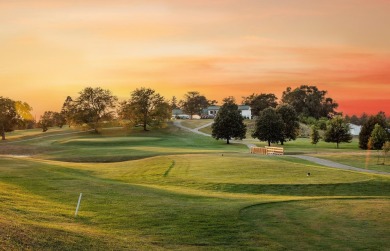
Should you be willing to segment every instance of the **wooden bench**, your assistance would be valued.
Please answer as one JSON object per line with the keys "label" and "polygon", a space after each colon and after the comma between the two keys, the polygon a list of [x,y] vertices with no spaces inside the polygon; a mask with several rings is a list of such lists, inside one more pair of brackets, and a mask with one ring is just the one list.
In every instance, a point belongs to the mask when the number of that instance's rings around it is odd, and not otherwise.
{"label": "wooden bench", "polygon": [[271,155],[284,155],[284,149],[281,147],[271,147],[265,146],[267,147],[251,147],[250,149],[250,153],[253,154]]}

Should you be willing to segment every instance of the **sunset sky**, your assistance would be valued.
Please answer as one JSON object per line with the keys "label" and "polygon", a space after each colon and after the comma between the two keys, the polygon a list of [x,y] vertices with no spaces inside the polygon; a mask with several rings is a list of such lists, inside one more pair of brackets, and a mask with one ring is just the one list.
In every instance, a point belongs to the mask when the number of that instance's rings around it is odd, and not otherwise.
{"label": "sunset sky", "polygon": [[241,97],[256,93],[275,93],[279,98],[287,86],[296,87],[302,84],[315,85],[324,90],[340,104],[339,110],[347,114],[375,113],[382,109],[390,116],[390,0],[223,0],[150,0],[146,1],[116,0],[14,0],[10,1],[0,0],[0,96],[28,102],[34,109],[33,113],[38,117],[45,110],[59,111],[66,96],[76,97],[79,91],[88,86],[109,89],[121,99],[126,99],[136,87],[151,87],[169,99],[174,95],[180,100],[187,91],[198,91],[210,99],[222,100],[225,96],[235,96],[240,103]]}

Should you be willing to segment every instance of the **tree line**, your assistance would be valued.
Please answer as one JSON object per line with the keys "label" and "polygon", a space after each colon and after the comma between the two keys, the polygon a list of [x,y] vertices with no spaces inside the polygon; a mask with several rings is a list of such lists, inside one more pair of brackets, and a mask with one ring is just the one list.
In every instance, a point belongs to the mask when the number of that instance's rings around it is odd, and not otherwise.
{"label": "tree line", "polygon": [[[5,133],[18,129],[25,129],[37,126],[46,131],[53,126],[61,127],[65,125],[74,126],[84,126],[92,129],[97,132],[104,122],[114,121],[122,126],[130,128],[141,125],[145,131],[150,128],[163,126],[171,117],[173,109],[179,108],[191,116],[201,114],[204,108],[217,104],[217,100],[210,100],[196,91],[187,92],[182,100],[178,100],[174,95],[171,100],[167,100],[153,89],[141,87],[131,92],[129,99],[119,102],[117,97],[107,89],[87,87],[80,91],[77,97],[67,97],[64,102],[61,111],[45,111],[36,124],[31,114],[32,109],[26,102],[14,101],[8,98],[0,97],[0,133],[5,140]],[[325,141],[338,143],[351,141],[347,123],[363,124],[362,131],[359,137],[359,147],[363,149],[374,149],[378,146],[371,134],[377,124],[384,130],[388,141],[389,127],[389,120],[382,112],[375,116],[370,116],[363,114],[359,119],[356,115],[342,117],[342,113],[336,112],[338,105],[333,99],[327,96],[327,91],[319,90],[316,86],[302,85],[294,89],[287,87],[283,93],[280,100],[272,93],[253,93],[242,98],[241,104],[250,106],[256,122],[252,137],[270,143],[282,143],[296,139],[299,133],[299,122],[312,125],[325,132],[323,137]],[[229,97],[224,100],[215,119],[213,127],[213,136],[218,139],[222,139],[243,138],[247,128],[241,124],[238,107],[233,97]]]}

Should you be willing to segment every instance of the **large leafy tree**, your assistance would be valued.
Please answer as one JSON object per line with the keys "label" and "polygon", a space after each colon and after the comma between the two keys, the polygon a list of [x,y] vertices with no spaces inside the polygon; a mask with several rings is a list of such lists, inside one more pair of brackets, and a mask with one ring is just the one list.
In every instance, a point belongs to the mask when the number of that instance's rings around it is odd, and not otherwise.
{"label": "large leafy tree", "polygon": [[293,90],[289,87],[283,92],[282,97],[282,102],[292,105],[298,114],[307,117],[313,117],[317,119],[321,117],[326,117],[330,114],[333,114],[338,105],[332,98],[326,97],[327,91],[320,90],[315,86],[302,85]]}
{"label": "large leafy tree", "polygon": [[246,137],[246,126],[243,122],[243,118],[238,108],[237,104],[235,104],[234,98],[230,97],[224,99],[224,103],[219,110],[216,116],[212,125],[212,137],[216,139],[226,139],[228,145],[231,138],[237,139],[242,139]]}
{"label": "large leafy tree", "polygon": [[337,147],[338,148],[339,148],[339,144],[343,142],[350,143],[352,140],[352,135],[350,134],[350,130],[349,126],[341,116],[335,116],[335,117],[331,119],[328,123],[327,128],[324,135],[324,141],[327,142],[331,142],[336,143]]}
{"label": "large leafy tree", "polygon": [[27,121],[32,121],[33,119],[31,112],[32,109],[27,103],[19,101],[15,101],[11,99],[0,96],[0,133],[3,141],[6,139],[5,134],[7,132],[12,132],[16,126],[26,122]]}
{"label": "large leafy tree", "polygon": [[260,93],[262,94],[257,94],[253,93],[253,94],[243,98],[242,104],[251,106],[252,113],[254,116],[258,116],[261,111],[269,107],[273,107],[274,108],[278,105],[277,101],[277,97],[273,94],[272,93],[266,94]]}
{"label": "large leafy tree", "polygon": [[260,140],[261,141],[267,141],[269,147],[273,143],[277,143],[283,136],[283,131],[284,123],[280,114],[278,114],[274,108],[269,107],[260,112],[255,124],[255,128],[251,136]]}
{"label": "large leafy tree", "polygon": [[295,110],[291,105],[286,104],[282,104],[278,106],[277,105],[276,112],[281,116],[283,123],[283,127],[280,139],[280,141],[282,145],[287,141],[296,139],[299,133],[299,121],[298,116]]}
{"label": "large leafy tree", "polygon": [[180,101],[180,106],[183,110],[184,112],[189,114],[191,119],[192,119],[193,115],[199,115],[201,114],[203,109],[207,108],[210,105],[217,102],[213,101],[207,100],[207,98],[199,93],[200,92],[192,91],[190,92],[189,92],[184,95],[184,99]]}
{"label": "large leafy tree", "polygon": [[135,90],[131,94],[131,98],[127,101],[122,102],[118,113],[121,118],[130,120],[132,124],[142,124],[144,130],[147,131],[147,126],[154,127],[158,127],[162,125],[165,121],[171,117],[171,107],[169,103],[164,99],[164,97],[157,93],[153,89],[147,88],[140,88]]}
{"label": "large leafy tree", "polygon": [[110,91],[103,89],[99,87],[94,88],[88,87],[79,92],[79,97],[73,101],[69,105],[69,111],[71,111],[71,116],[73,123],[80,125],[86,124],[92,128],[97,132],[99,126],[99,122],[103,120],[107,120],[112,119],[117,98],[116,96],[112,95]]}
{"label": "large leafy tree", "polygon": [[359,147],[362,149],[367,149],[367,145],[372,132],[373,131],[376,124],[378,124],[383,128],[387,128],[386,116],[385,116],[383,112],[379,112],[376,116],[371,116],[363,123],[361,131],[359,135]]}

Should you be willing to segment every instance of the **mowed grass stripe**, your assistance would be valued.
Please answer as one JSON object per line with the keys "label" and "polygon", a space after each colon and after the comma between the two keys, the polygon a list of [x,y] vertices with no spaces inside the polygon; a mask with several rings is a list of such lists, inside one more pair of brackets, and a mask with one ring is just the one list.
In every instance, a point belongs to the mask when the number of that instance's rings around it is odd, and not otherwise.
{"label": "mowed grass stripe", "polygon": [[[380,220],[381,216],[389,218],[389,177],[340,170],[323,167],[289,157],[282,158],[247,154],[246,146],[228,145],[203,136],[193,135],[176,128],[169,128],[145,133],[136,130],[130,133],[122,130],[108,130],[99,135],[90,134],[71,138],[60,137],[40,142],[31,142],[23,146],[33,147],[37,145],[53,149],[30,158],[0,158],[0,200],[1,224],[0,238],[6,249],[67,250],[165,250],[256,250],[348,249],[348,239],[357,240],[355,247],[366,249],[386,249],[390,246],[381,239],[375,242],[375,234],[362,235],[366,228],[373,233],[385,232],[389,222]],[[138,160],[104,163],[75,163],[78,158],[92,161],[99,156],[101,162],[114,161],[130,155]],[[80,191],[84,193],[78,218],[73,216]],[[332,220],[328,218],[339,213],[344,219],[339,219],[337,215]],[[349,203],[341,203],[341,198],[348,198]],[[300,218],[310,213],[306,220]],[[365,198],[364,206],[359,198]],[[152,140],[141,140],[149,136]],[[306,177],[308,171],[313,175]],[[164,176],[168,169],[170,174]],[[366,216],[372,212],[372,217]]]}

